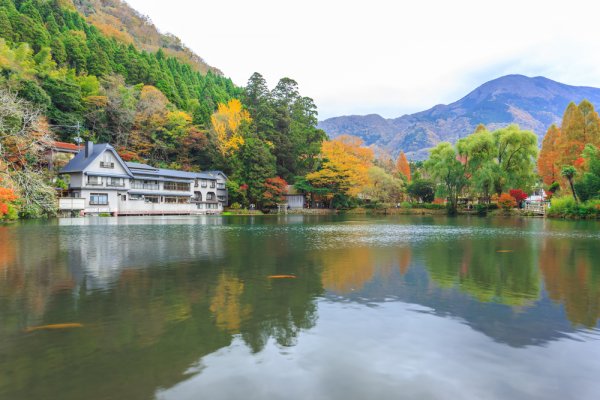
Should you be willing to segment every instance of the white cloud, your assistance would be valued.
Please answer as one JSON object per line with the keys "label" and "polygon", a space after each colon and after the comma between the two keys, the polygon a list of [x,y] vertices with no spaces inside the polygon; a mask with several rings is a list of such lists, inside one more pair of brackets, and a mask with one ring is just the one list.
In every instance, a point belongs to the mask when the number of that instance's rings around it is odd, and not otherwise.
{"label": "white cloud", "polygon": [[422,110],[438,103],[446,103],[456,100],[481,83],[507,73],[541,75],[570,84],[600,86],[600,50],[597,39],[600,33],[597,17],[600,6],[584,0],[563,1],[511,0],[494,3],[470,0],[404,1],[306,0],[302,2],[287,2],[276,0],[185,1],[127,0],[137,10],[149,16],[161,30],[174,33],[210,64],[219,68],[241,86],[254,71],[262,72],[272,86],[284,75],[299,81],[302,94],[315,98],[322,118],[343,114],[360,114],[376,112],[389,117]]}

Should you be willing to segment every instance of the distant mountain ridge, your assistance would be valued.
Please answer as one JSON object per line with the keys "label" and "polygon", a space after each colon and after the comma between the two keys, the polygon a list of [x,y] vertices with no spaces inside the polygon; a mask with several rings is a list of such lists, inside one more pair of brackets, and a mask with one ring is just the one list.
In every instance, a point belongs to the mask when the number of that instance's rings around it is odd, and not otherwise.
{"label": "distant mountain ridge", "polygon": [[540,143],[549,126],[554,123],[560,124],[565,109],[570,101],[578,102],[587,99],[596,106],[600,104],[600,89],[591,87],[580,87],[563,84],[544,77],[528,77],[521,75],[506,75],[483,84],[461,99],[448,105],[437,105],[428,110],[392,119],[386,119],[376,114],[361,116],[354,115],[330,118],[320,122],[319,126],[332,138],[344,134],[359,136],[369,145],[374,145],[388,151],[395,157],[402,149],[410,159],[423,159],[427,157],[428,149],[443,141],[455,142],[459,139],[473,132],[477,125],[481,123],[493,130],[515,122],[523,129],[531,130],[537,134]]}

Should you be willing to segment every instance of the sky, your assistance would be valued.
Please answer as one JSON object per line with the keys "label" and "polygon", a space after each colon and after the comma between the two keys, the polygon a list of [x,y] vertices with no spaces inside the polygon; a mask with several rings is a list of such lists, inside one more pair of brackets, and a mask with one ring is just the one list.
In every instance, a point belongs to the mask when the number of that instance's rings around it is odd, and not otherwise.
{"label": "sky", "polygon": [[487,81],[508,74],[516,73],[531,76],[544,76],[570,85],[600,86],[600,2],[576,0],[506,0],[493,2],[477,0],[423,0],[419,1],[353,0],[227,0],[125,0],[134,8],[151,19],[161,31],[173,33],[209,64],[220,69],[238,85],[244,85],[253,72],[261,72],[272,88],[281,77],[290,77],[298,82],[301,94],[313,98],[318,106],[320,119],[343,115],[376,113],[390,118],[427,109],[437,104],[447,104],[457,100]]}

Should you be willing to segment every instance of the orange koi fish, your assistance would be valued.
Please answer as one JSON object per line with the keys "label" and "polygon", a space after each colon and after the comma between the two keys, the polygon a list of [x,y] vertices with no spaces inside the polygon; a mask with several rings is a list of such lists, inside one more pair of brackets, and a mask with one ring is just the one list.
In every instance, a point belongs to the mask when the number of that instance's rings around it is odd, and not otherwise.
{"label": "orange koi fish", "polygon": [[29,327],[25,329],[25,332],[28,333],[44,330],[58,330],[63,329],[82,328],[84,324],[76,323],[63,323],[61,324],[55,324],[39,326]]}

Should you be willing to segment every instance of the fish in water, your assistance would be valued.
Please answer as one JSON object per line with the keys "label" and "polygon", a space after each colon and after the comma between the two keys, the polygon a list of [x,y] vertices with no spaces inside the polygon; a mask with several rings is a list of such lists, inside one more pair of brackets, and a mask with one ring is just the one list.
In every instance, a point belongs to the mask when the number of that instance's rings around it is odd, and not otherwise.
{"label": "fish in water", "polygon": [[39,326],[29,327],[25,329],[25,332],[28,333],[44,330],[58,330],[65,329],[82,328],[84,324],[78,323],[63,323],[61,324],[54,324]]}
{"label": "fish in water", "polygon": [[497,253],[509,253],[513,252],[513,250],[498,250]]}
{"label": "fish in water", "polygon": [[270,279],[294,279],[297,277],[294,275],[271,275],[267,277]]}

